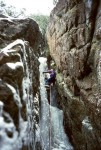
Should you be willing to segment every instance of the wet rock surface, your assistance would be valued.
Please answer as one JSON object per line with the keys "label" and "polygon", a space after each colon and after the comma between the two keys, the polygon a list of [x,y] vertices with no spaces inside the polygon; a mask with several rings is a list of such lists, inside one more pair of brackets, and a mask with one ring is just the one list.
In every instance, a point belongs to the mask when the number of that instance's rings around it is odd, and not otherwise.
{"label": "wet rock surface", "polygon": [[[38,26],[36,22],[31,19],[18,19],[0,18],[0,100],[3,104],[4,105],[3,109],[3,113],[4,114],[0,115],[0,119],[2,122],[0,128],[3,134],[2,136],[1,134],[0,134],[2,138],[7,137],[7,141],[6,138],[2,143],[1,149],[4,150],[19,150],[21,149],[26,150],[28,146],[32,148],[34,141],[32,141],[32,139],[35,134],[36,133],[31,131],[33,131],[37,128],[39,120],[39,102],[38,93],[39,81],[38,76],[39,72],[38,65],[39,67],[38,57],[40,53],[39,48],[40,46],[41,48],[42,37]],[[5,120],[9,120],[11,117],[12,131],[9,129],[10,123],[6,125]],[[8,136],[4,135],[5,134],[4,130],[8,130],[7,132]],[[2,128],[4,123],[5,125],[7,129]],[[9,138],[11,139],[11,143],[9,143]],[[7,149],[6,145],[8,145],[8,149]],[[13,143],[14,147],[11,146]]]}
{"label": "wet rock surface", "polygon": [[100,101],[101,93],[100,95],[101,87],[101,53],[100,49],[101,45],[100,31],[101,25],[101,1],[89,0],[84,1],[76,0],[77,1],[71,0],[59,0],[56,6],[53,10],[50,16],[50,22],[48,26],[47,33],[47,37],[50,50],[50,54],[53,60],[55,61],[57,70],[57,81],[58,89],[60,97],[60,104],[64,112],[64,124],[66,132],[69,134],[74,145],[75,149],[90,150],[96,150],[94,149],[101,150],[101,140],[100,136],[101,132],[101,118],[100,120],[101,112],[101,99]]}

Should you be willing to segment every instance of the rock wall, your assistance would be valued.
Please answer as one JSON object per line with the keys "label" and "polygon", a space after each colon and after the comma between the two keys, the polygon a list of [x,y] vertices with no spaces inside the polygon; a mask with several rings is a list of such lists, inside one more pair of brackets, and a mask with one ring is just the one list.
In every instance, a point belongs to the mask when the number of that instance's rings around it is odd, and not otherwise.
{"label": "rock wall", "polygon": [[10,150],[19,150],[23,149],[24,150],[28,148],[26,147],[30,147],[30,149],[34,149],[35,144],[34,142],[35,130],[38,126],[39,118],[39,101],[38,97],[39,85],[39,80],[38,76],[39,72],[38,65],[39,67],[38,56],[40,55],[40,51],[39,49],[41,46],[42,41],[42,37],[38,27],[37,23],[30,19],[18,19],[0,18],[0,144],[0,149],[3,150],[5,149]]}
{"label": "rock wall", "polygon": [[57,70],[57,81],[58,89],[60,97],[60,101],[59,102],[64,112],[64,126],[67,133],[69,134],[72,141],[75,149],[80,150],[96,150],[94,149],[100,150],[101,148],[101,93],[100,95],[101,87],[101,49],[100,51],[101,43],[101,1],[91,0],[59,0],[56,6],[51,13],[50,18],[50,22],[47,29],[47,38],[50,50],[50,54],[53,60],[55,61]]}

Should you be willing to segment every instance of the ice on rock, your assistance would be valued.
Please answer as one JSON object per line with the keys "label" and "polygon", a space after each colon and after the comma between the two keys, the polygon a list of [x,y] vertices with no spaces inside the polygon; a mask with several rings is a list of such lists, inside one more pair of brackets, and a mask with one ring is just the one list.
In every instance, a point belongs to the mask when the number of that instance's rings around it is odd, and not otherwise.
{"label": "ice on rock", "polygon": [[63,111],[57,108],[57,102],[56,98],[58,98],[54,96],[57,96],[53,94],[55,94],[55,91],[51,91],[53,90],[51,88],[50,95],[50,105],[49,105],[47,97],[47,94],[45,86],[45,82],[43,73],[46,69],[47,67],[46,63],[47,59],[42,57],[39,59],[40,65],[40,69],[39,67],[40,73],[40,86],[41,106],[41,110],[40,115],[41,113],[40,122],[40,135],[41,143],[43,150],[50,150],[48,149],[55,150],[73,150],[73,148],[64,130],[63,123]]}

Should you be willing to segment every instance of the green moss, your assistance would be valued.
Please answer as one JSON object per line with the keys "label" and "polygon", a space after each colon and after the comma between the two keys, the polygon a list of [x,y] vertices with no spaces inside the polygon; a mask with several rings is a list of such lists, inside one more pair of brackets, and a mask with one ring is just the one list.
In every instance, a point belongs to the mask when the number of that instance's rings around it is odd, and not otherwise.
{"label": "green moss", "polygon": [[97,41],[92,44],[92,49],[98,51],[96,50],[100,50],[100,43]]}
{"label": "green moss", "polygon": [[58,83],[59,83],[63,82],[63,78],[61,73],[57,73],[57,77],[56,75],[57,79]]}

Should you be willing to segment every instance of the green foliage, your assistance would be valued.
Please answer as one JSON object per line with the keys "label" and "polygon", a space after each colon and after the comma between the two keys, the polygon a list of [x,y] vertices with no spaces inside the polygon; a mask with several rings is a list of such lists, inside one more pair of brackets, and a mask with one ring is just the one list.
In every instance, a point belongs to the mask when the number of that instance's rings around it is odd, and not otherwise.
{"label": "green foliage", "polygon": [[31,14],[29,17],[35,20],[38,24],[42,31],[43,35],[45,35],[46,30],[49,20],[49,16],[40,14],[36,15]]}
{"label": "green foliage", "polygon": [[43,54],[47,55],[48,57],[49,53],[49,49],[47,44],[46,35],[45,37],[46,32],[46,29],[49,22],[49,16],[40,14],[34,15],[35,14],[31,14],[29,17],[36,21],[38,24],[41,30],[43,36],[44,42],[44,50]]}
{"label": "green foliage", "polygon": [[5,1],[4,0],[0,0],[0,13],[11,17],[18,18],[19,16],[23,16],[21,17],[25,16],[25,12],[26,10],[27,9],[23,8],[19,10],[15,9],[17,8],[11,5],[7,5]]}
{"label": "green foliage", "polygon": [[6,3],[2,0],[0,2],[0,7],[5,7],[6,4],[4,4]]}

